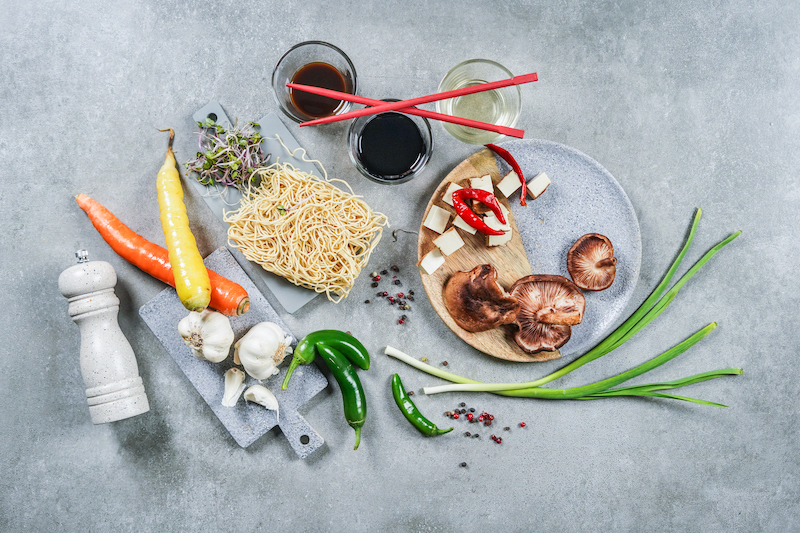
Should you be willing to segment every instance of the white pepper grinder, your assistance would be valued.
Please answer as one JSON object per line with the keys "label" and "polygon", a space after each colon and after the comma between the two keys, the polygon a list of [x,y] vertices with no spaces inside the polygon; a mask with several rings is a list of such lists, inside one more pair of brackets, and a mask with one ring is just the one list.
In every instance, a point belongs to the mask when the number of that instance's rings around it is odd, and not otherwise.
{"label": "white pepper grinder", "polygon": [[149,411],[149,405],[133,349],[120,329],[117,318],[120,302],[114,291],[117,277],[112,265],[103,261],[88,261],[88,251],[77,250],[78,263],[61,273],[59,280],[59,288],[62,294],[69,299],[69,314],[78,325],[81,333],[80,363],[92,422],[98,424],[113,422],[141,414]]}

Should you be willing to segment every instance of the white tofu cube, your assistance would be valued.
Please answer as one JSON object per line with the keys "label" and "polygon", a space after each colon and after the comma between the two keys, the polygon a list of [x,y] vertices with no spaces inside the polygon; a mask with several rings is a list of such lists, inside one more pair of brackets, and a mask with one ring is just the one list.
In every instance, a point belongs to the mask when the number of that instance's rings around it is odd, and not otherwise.
{"label": "white tofu cube", "polygon": [[446,256],[448,256],[463,246],[464,242],[458,233],[457,228],[452,227],[432,241],[441,251]]}
{"label": "white tofu cube", "polygon": [[445,258],[439,248],[433,248],[429,253],[425,255],[419,265],[422,270],[429,275],[434,273],[445,261]]}
{"label": "white tofu cube", "polygon": [[456,215],[454,220],[453,225],[454,226],[472,235],[475,235],[477,231],[476,229],[465,222],[460,216]]}
{"label": "white tofu cube", "polygon": [[509,231],[504,235],[492,235],[488,236],[488,246],[500,246],[504,245],[512,239],[511,231]]}
{"label": "white tofu cube", "polygon": [[506,224],[502,224],[494,214],[484,216],[484,220],[489,227],[496,230],[501,230],[506,233],[503,235],[487,235],[487,244],[490,246],[496,246],[503,245],[510,241],[512,236],[512,228],[508,219]]}
{"label": "white tofu cube", "polygon": [[490,175],[485,175],[478,178],[470,178],[470,187],[474,189],[481,189],[489,192],[494,194],[494,188],[492,180]]}
{"label": "white tofu cube", "polygon": [[427,217],[423,223],[423,226],[426,227],[439,234],[443,233],[450,218],[450,212],[435,205],[432,205]]}
{"label": "white tofu cube", "polygon": [[549,178],[543,171],[534,177],[527,185],[527,192],[529,196],[533,199],[535,199],[542,195],[551,183]]}
{"label": "white tofu cube", "polygon": [[452,195],[454,191],[464,188],[453,182],[451,182],[449,186],[443,195],[442,200],[449,205],[453,207],[453,199]]}
{"label": "white tofu cube", "polygon": [[498,183],[497,188],[506,198],[509,198],[516,190],[520,188],[522,184],[517,173],[512,170]]}

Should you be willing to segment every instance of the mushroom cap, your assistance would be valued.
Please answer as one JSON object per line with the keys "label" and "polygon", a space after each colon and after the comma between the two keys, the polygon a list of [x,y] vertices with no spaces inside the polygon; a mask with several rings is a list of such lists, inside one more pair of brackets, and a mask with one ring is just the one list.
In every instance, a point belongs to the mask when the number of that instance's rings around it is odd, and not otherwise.
{"label": "mushroom cap", "polygon": [[567,254],[567,268],[575,284],[585,290],[596,291],[603,290],[611,286],[614,280],[616,271],[616,259],[611,241],[603,235],[594,233],[584,235],[577,240]]}
{"label": "mushroom cap", "polygon": [[449,313],[458,326],[468,331],[475,333],[489,330],[504,324],[514,323],[519,308],[519,303],[516,298],[509,295],[498,283],[496,270],[490,264],[478,265],[470,271],[454,273],[448,280],[444,288],[444,301]]}
{"label": "mushroom cap", "polygon": [[554,350],[565,344],[571,336],[571,326],[581,322],[585,306],[585,299],[579,288],[565,277],[556,275],[530,275],[516,281],[509,291],[512,296],[517,298],[520,306],[515,321],[519,329],[515,336],[515,341],[525,352],[532,353],[547,350]]}

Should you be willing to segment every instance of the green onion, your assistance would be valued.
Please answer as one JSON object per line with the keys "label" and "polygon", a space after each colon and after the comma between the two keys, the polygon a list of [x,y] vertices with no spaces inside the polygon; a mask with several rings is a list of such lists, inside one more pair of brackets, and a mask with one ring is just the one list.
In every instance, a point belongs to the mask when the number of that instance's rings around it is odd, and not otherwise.
{"label": "green onion", "polygon": [[664,293],[692,243],[702,212],[698,209],[686,243],[663,279],[641,306],[621,325],[605,339],[585,354],[557,371],[535,381],[522,383],[483,383],[456,375],[422,363],[389,346],[384,352],[434,376],[456,383],[437,387],[427,387],[423,389],[426,394],[457,391],[473,391],[492,392],[507,396],[549,399],[597,399],[620,396],[634,396],[678,399],[705,405],[721,406],[719,404],[660,392],[723,376],[741,374],[742,369],[727,369],[709,372],[673,381],[629,387],[611,388],[664,364],[687,350],[716,328],[716,323],[710,324],[676,346],[645,363],[613,377],[580,387],[565,389],[542,388],[541,386],[567,374],[586,364],[618,348],[663,312],[690,278],[719,251],[742,232],[736,232],[716,245],[682,276],[668,292]]}

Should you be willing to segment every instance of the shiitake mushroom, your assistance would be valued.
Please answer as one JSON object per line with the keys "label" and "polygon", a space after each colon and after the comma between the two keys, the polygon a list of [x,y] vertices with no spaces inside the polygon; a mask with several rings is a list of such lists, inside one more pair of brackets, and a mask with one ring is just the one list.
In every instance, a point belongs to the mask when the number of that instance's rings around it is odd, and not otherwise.
{"label": "shiitake mushroom", "polygon": [[615,277],[617,260],[614,256],[613,244],[606,236],[597,233],[585,234],[578,239],[570,249],[567,255],[567,269],[575,284],[582,289],[592,291],[598,291],[603,290],[611,286]]}
{"label": "shiitake mushroom", "polygon": [[489,330],[514,321],[519,309],[519,304],[516,298],[509,295],[498,283],[496,270],[489,264],[475,266],[471,271],[454,273],[447,282],[444,288],[444,301],[449,313],[458,326],[468,331],[475,333]]}
{"label": "shiitake mushroom", "polygon": [[523,351],[530,353],[556,349],[564,345],[571,337],[571,326],[581,323],[585,307],[585,299],[580,289],[566,277],[555,275],[530,275],[516,281],[508,292],[519,301],[519,309],[514,323],[519,327],[514,339]]}
{"label": "shiitake mushroom", "polygon": [[457,272],[450,277],[444,287],[444,302],[455,323],[465,330],[476,333],[493,329],[505,324],[513,324],[518,328],[513,338],[523,351],[531,354],[546,351],[553,351],[564,345],[570,339],[572,326],[581,323],[585,307],[585,298],[579,287],[567,278],[557,275],[530,275],[517,280],[507,293],[497,281],[497,272],[491,265],[483,264],[465,272]]}

